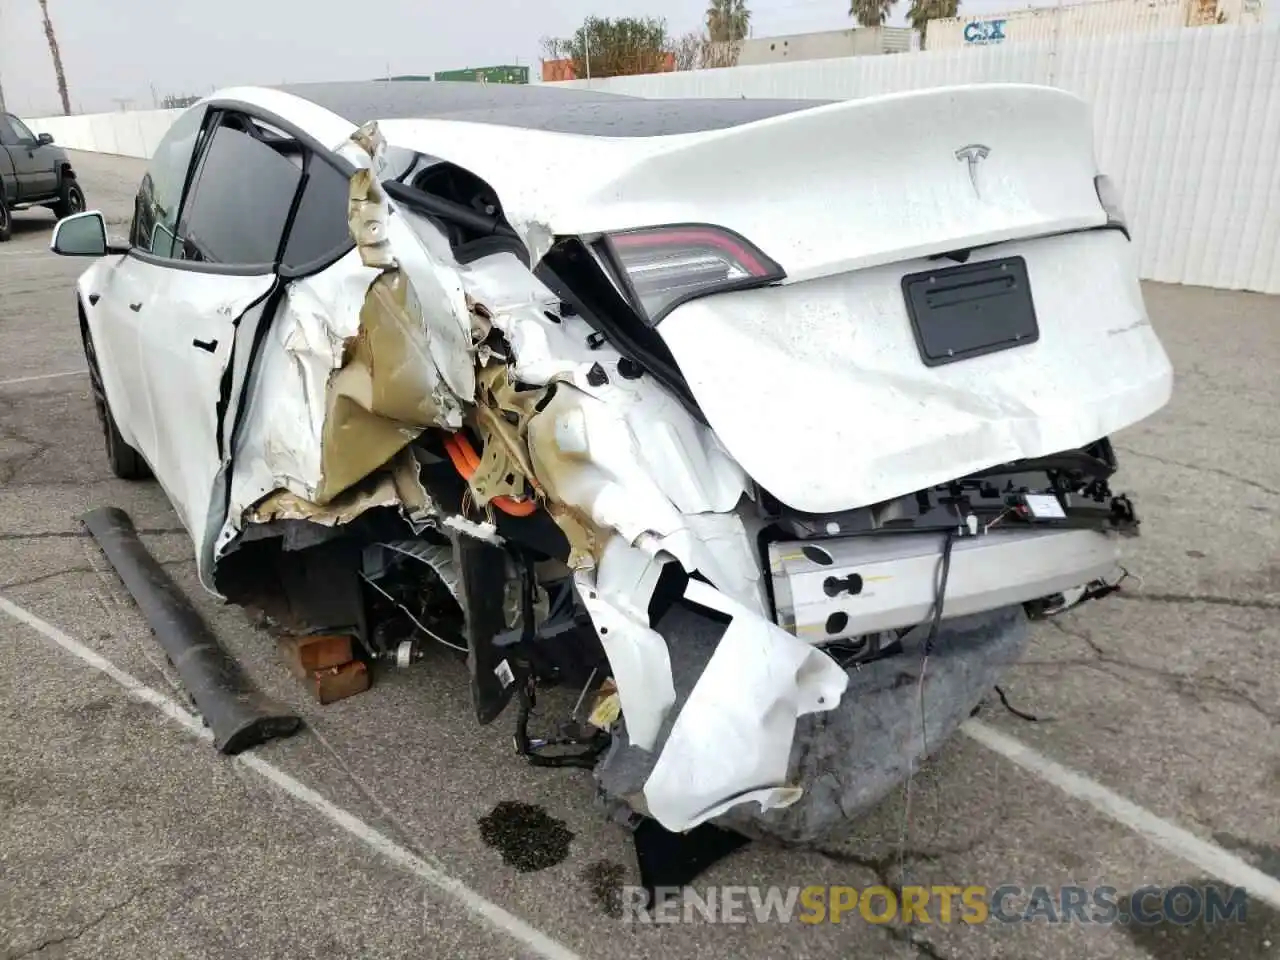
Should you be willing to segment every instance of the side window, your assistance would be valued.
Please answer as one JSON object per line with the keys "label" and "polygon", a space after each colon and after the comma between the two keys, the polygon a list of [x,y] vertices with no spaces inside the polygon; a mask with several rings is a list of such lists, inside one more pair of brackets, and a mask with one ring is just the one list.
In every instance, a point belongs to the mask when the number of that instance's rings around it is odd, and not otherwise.
{"label": "side window", "polygon": [[178,117],[160,142],[148,166],[135,201],[135,213],[130,242],[137,248],[158,257],[174,257],[174,241],[182,194],[193,155],[196,150],[206,111],[203,106],[189,110]]}
{"label": "side window", "polygon": [[16,117],[9,115],[8,119],[19,142],[30,142],[34,143],[37,139],[34,133],[20,120]]}
{"label": "side window", "polygon": [[313,154],[307,168],[308,177],[285,248],[282,264],[292,267],[306,266],[336,252],[351,243],[347,212],[350,180],[333,166]]}
{"label": "side window", "polygon": [[237,265],[274,265],[302,175],[302,153],[293,141],[267,139],[258,125],[231,114],[213,132],[190,187],[179,227],[183,258],[202,262]]}
{"label": "side window", "polygon": [[0,145],[15,145],[18,140],[17,136],[10,122],[9,116],[5,114],[0,114]]}

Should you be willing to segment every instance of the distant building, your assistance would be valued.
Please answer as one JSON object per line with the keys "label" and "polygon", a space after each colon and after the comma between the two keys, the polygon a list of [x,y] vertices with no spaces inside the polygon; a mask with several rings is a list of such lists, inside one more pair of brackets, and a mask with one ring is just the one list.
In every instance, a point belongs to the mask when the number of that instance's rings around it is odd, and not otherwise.
{"label": "distant building", "polygon": [[907,27],[890,27],[880,26],[746,39],[737,43],[739,49],[736,64],[742,66],[805,60],[812,60],[909,52],[913,47],[914,31]]}
{"label": "distant building", "polygon": [[[572,60],[568,58],[549,60],[542,60],[541,77],[543,82],[555,82],[581,79],[577,76]],[[672,52],[665,55],[661,70],[644,72],[675,72],[675,57]],[[592,62],[597,62],[593,55]]]}
{"label": "distant building", "polygon": [[554,82],[574,80],[576,76],[572,60],[567,58],[541,61],[541,78],[543,82]]}
{"label": "distant building", "polygon": [[1170,28],[1207,26],[1222,23],[1240,24],[1261,23],[1263,18],[1263,0],[1098,0],[1094,2],[1011,10],[1005,13],[984,12],[978,16],[964,16],[930,21],[926,28],[924,46],[928,50],[986,46],[1015,42],[1046,42],[1067,37],[1092,36]]}
{"label": "distant building", "polygon": [[529,70],[528,66],[508,65],[444,71],[434,73],[434,81],[441,81],[516,84],[529,84]]}

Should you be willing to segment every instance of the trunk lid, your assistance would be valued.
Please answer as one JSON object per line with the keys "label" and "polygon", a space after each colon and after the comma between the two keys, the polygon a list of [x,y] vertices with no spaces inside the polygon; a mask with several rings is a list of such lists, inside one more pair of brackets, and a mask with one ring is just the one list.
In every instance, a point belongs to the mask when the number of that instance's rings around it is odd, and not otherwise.
{"label": "trunk lid", "polygon": [[677,307],[657,326],[714,431],[741,466],[779,500],[800,511],[823,513],[855,508],[904,495],[1003,463],[1081,447],[1150,415],[1167,402],[1173,385],[1170,363],[1146,316],[1129,241],[1118,230],[1094,230],[993,246],[974,253],[970,265],[1022,257],[1038,326],[1038,338],[989,353],[930,367],[923,361],[904,294],[903,275],[956,266],[946,261],[913,260],[793,284],[707,296]]}
{"label": "trunk lid", "polygon": [[1096,193],[1091,111],[1083,99],[1058,89],[1018,84],[984,84],[923,90],[817,106],[723,129],[660,137],[598,137],[448,120],[385,121],[382,125],[389,142],[424,151],[468,168],[493,185],[513,226],[536,235],[575,235],[675,223],[709,223],[737,231],[783,266],[791,282],[942,252],[1101,225],[1107,220]]}

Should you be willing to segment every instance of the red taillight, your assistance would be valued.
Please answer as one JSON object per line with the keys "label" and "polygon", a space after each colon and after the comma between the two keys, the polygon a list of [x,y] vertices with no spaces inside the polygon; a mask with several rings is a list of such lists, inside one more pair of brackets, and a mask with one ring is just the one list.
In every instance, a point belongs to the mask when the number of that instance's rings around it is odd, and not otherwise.
{"label": "red taillight", "polygon": [[612,254],[638,306],[642,308],[652,326],[679,303],[706,293],[764,285],[782,279],[785,272],[764,254],[737,234],[719,227],[700,225],[674,225],[634,230],[608,235],[608,241]]}

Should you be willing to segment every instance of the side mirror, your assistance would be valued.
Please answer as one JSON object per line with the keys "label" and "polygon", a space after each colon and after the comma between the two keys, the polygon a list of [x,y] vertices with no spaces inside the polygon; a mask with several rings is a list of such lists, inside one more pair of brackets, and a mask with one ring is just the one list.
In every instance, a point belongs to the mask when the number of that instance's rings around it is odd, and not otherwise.
{"label": "side mirror", "polygon": [[107,242],[105,219],[100,211],[90,211],[76,214],[62,219],[55,226],[50,245],[51,251],[64,256],[91,257],[101,257],[110,253],[125,252],[111,245]]}
{"label": "side mirror", "polygon": [[39,133],[37,139],[37,143],[42,146],[46,145],[50,145],[55,142],[52,134],[46,133]]}

